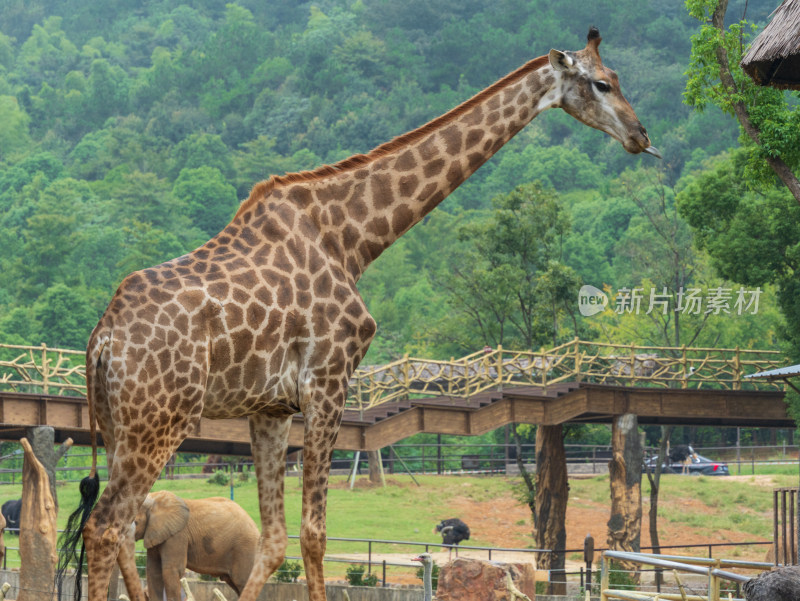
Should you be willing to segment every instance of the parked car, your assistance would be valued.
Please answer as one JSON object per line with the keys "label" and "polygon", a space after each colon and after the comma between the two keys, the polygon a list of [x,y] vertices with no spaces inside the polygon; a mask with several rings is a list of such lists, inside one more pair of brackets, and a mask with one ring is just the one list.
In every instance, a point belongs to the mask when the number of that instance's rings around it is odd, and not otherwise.
{"label": "parked car", "polygon": [[[716,476],[726,476],[730,474],[727,464],[723,462],[714,461],[693,452],[690,456],[691,461],[688,465],[688,471],[683,470],[685,466],[683,462],[670,459],[669,464],[662,463],[662,473],[669,474],[682,474]],[[647,471],[654,472],[658,460],[658,456],[653,456],[645,461],[643,472]]]}

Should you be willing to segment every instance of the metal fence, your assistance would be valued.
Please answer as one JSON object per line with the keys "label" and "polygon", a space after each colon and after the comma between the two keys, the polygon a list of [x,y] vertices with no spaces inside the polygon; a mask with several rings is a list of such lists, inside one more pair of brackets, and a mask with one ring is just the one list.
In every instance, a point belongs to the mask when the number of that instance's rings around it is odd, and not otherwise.
{"label": "metal fence", "polygon": [[[386,448],[381,456],[385,472],[392,474],[410,473],[414,474],[459,475],[490,474],[505,475],[518,473],[517,460],[518,448],[513,444],[475,443],[443,443],[397,444]],[[755,474],[758,467],[787,465],[796,466],[798,462],[798,445],[783,444],[775,446],[722,447],[693,447],[696,452],[713,460],[728,464],[730,474]],[[246,457],[211,458],[204,455],[191,460],[176,462],[174,457],[164,468],[160,478],[224,478],[216,472],[224,472],[233,482],[238,478],[246,478],[252,469],[252,460]],[[565,444],[567,469],[572,474],[606,474],[611,453],[611,445]],[[91,454],[87,452],[70,452],[65,456],[70,465],[56,467],[56,477],[58,482],[77,482],[88,474]],[[365,454],[360,454],[354,467],[355,452],[336,451],[332,463],[333,474],[367,473],[368,463]],[[21,483],[22,465],[22,450],[0,457],[0,485]],[[535,472],[535,444],[522,444],[520,457],[525,467]],[[302,473],[302,455],[286,457],[286,475]],[[646,448],[646,457],[657,454],[657,448]],[[105,470],[105,461],[101,458],[97,465],[101,472]]]}
{"label": "metal fence", "polygon": [[[605,551],[603,555],[599,591],[601,601],[616,599],[642,601],[650,600],[717,601],[724,599],[732,599],[735,593],[738,601],[741,594],[739,586],[748,581],[751,577],[729,570],[767,570],[771,568],[771,564],[761,562],[666,555],[651,555],[639,553],[612,551]],[[623,587],[612,585],[612,563],[614,559],[624,565],[648,565],[660,570],[669,570],[674,573],[675,581],[672,591],[656,590],[648,590],[644,586]],[[677,572],[699,576],[705,583],[686,584]],[[724,582],[733,584],[727,587],[722,586]]]}
{"label": "metal fence", "polygon": [[[654,555],[646,553],[621,553],[602,548],[596,549],[606,559],[634,559],[653,568],[624,566],[610,562],[600,563],[600,569],[590,571],[584,568],[562,571],[569,594],[590,590],[595,596],[606,590],[606,599],[634,599],[651,598],[657,594],[659,599],[681,598],[675,584],[649,582],[655,572],[670,567],[658,562],[664,560],[677,561],[696,566],[730,567],[767,570],[773,564],[714,558],[723,547],[741,549],[753,546],[772,544],[767,542],[741,542],[661,546],[661,550],[677,549],[687,553],[697,551],[698,555]],[[366,574],[373,574],[377,577],[376,586],[384,587],[392,584],[390,570],[407,574],[410,569],[417,575],[420,566],[410,561],[414,554],[452,548],[453,554],[492,561],[502,561],[503,553],[512,553],[530,557],[529,562],[535,563],[534,553],[553,553],[549,550],[455,545],[414,541],[329,537],[328,542],[336,541],[361,544],[361,548],[354,552],[328,553],[324,559],[327,564],[348,564],[352,566],[363,566]],[[19,565],[19,546],[7,545],[2,570],[17,569]],[[280,569],[286,574],[302,572],[302,558],[295,555],[286,555],[286,562]],[[690,593],[722,590],[718,587],[707,587],[705,581],[686,583]],[[145,552],[137,552],[140,575],[144,578]],[[565,557],[582,552],[582,549],[567,549],[564,553]],[[631,574],[638,576],[638,584],[630,581]],[[555,571],[549,573],[549,581],[554,582]],[[613,586],[615,596],[610,594],[609,580]],[[299,535],[289,535],[290,540],[299,540]],[[739,589],[734,585],[730,590],[736,595]],[[699,601],[697,594],[687,598]]]}

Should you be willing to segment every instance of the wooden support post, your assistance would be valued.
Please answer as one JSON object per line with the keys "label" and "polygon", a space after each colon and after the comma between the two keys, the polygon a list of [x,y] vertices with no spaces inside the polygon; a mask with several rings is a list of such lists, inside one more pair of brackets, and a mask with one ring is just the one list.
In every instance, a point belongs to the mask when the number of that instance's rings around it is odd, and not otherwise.
{"label": "wooden support post", "polygon": [[496,352],[496,360],[497,382],[497,390],[502,393],[503,387],[504,370],[503,357],[503,349],[502,345],[498,345]]}
{"label": "wooden support post", "polygon": [[358,470],[358,466],[360,458],[360,451],[356,451],[354,457],[351,476],[349,485],[351,490],[353,488],[356,476]]}
{"label": "wooden support post", "polygon": [[369,481],[376,484],[380,484],[382,487],[386,487],[385,477],[380,450],[367,451],[368,459]]}
{"label": "wooden support post", "polygon": [[609,586],[609,561],[604,555],[601,564],[601,582],[600,587],[601,601],[607,601],[608,597],[605,593]]}

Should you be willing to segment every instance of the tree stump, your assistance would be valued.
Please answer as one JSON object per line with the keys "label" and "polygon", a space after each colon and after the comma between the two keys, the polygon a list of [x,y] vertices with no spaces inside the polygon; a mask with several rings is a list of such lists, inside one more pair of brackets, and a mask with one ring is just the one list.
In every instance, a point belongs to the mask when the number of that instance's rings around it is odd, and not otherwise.
{"label": "tree stump", "polygon": [[27,429],[27,439],[32,447],[33,453],[41,463],[48,477],[50,491],[57,511],[58,507],[56,488],[56,481],[55,470],[58,462],[66,453],[72,445],[73,441],[70,437],[64,442],[60,446],[56,451],[55,446],[55,432],[53,427],[49,426],[38,426]]}
{"label": "tree stump", "polygon": [[[638,420],[636,414],[625,414],[614,418],[612,429],[612,458],[609,463],[611,498],[611,514],[608,524],[608,534],[607,545],[610,550],[640,552],[642,508],[641,487],[643,451],[638,430]],[[628,569],[636,569],[633,565],[624,565]]]}
{"label": "tree stump", "polygon": [[52,597],[51,587],[54,580],[57,557],[57,509],[54,497],[51,491],[50,480],[46,469],[36,456],[30,443],[26,438],[22,438],[21,443],[24,451],[23,472],[23,500],[20,520],[21,526],[19,543],[21,560],[20,581],[18,601],[51,601]]}

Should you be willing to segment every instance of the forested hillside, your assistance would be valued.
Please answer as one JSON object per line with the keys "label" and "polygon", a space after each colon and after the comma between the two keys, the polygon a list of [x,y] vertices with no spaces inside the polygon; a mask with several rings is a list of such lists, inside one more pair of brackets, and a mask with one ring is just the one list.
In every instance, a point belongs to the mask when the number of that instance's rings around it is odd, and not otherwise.
{"label": "forested hillside", "polygon": [[[765,193],[741,184],[745,167],[736,168],[737,123],[717,109],[694,110],[682,102],[692,37],[698,26],[681,3],[644,0],[495,0],[323,0],[316,2],[137,0],[7,0],[0,4],[0,342],[82,348],[116,286],[127,273],[188,252],[222,229],[255,182],[271,175],[311,168],[366,151],[449,110],[526,61],[554,49],[581,50],[590,24],[598,26],[604,39],[600,51],[606,65],[619,72],[622,88],[665,160],[627,154],[616,141],[556,110],[541,115],[428,217],[391,248],[366,272],[359,285],[380,330],[365,363],[379,363],[407,353],[432,357],[456,356],[490,345],[536,348],[575,337],[629,343],[774,348],[781,343],[781,320],[775,287],[766,278],[757,295],[753,278],[737,278],[695,243],[697,222],[694,231],[677,211],[676,196],[699,199],[732,172],[739,193],[758,203]],[[578,309],[578,291],[585,283],[607,291],[612,309],[619,290],[641,288],[642,309],[583,316]],[[729,15],[763,25],[776,0],[731,0]],[[709,297],[728,291],[726,310],[707,311]],[[696,311],[681,306],[689,289],[705,303]],[[769,190],[769,202],[782,203],[783,191]]]}

